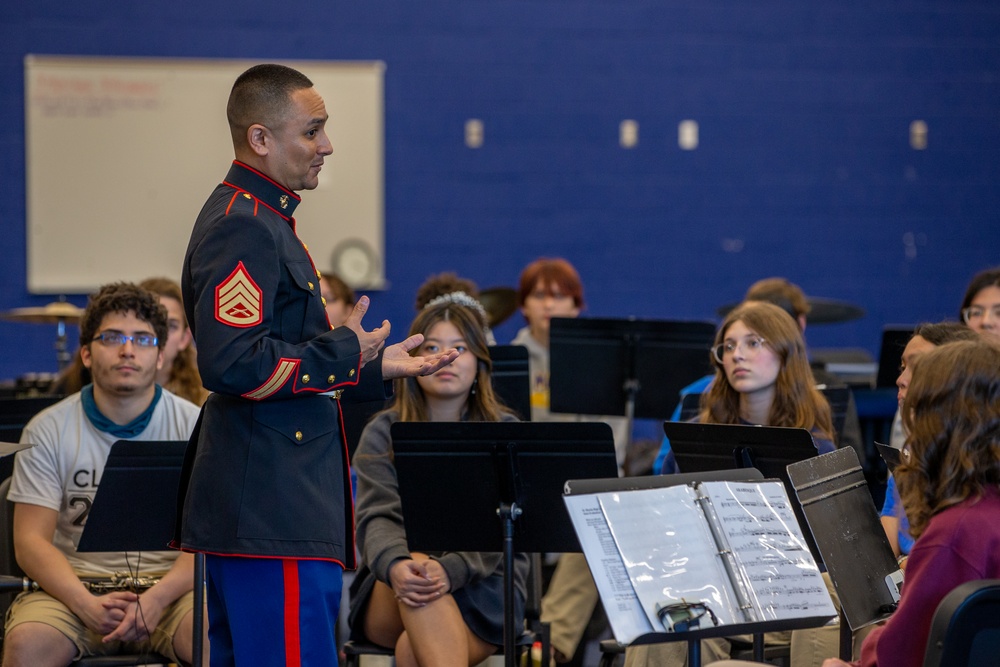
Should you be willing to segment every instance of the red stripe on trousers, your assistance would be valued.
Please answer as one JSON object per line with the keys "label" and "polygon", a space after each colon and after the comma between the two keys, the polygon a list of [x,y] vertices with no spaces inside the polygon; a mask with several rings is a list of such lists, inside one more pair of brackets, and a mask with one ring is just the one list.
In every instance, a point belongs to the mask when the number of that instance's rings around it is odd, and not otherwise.
{"label": "red stripe on trousers", "polygon": [[298,561],[285,559],[283,562],[284,593],[284,637],[286,661],[286,667],[300,667],[301,663],[300,646],[299,606],[299,594]]}

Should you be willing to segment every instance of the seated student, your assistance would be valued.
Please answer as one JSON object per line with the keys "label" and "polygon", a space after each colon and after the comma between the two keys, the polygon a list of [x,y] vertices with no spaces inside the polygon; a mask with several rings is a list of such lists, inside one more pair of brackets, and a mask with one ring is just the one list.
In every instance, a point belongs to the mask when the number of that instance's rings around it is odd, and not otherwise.
{"label": "seated student", "polygon": [[[718,330],[712,352],[716,373],[710,387],[702,395],[699,419],[702,423],[745,424],[804,428],[812,432],[819,454],[834,451],[830,407],[824,396],[816,389],[806,353],[803,339],[795,321],[780,307],[764,302],[747,302],[732,310]],[[667,452],[663,470],[676,469],[672,452]]]}
{"label": "seated student", "polygon": [[321,286],[321,295],[324,301],[324,305],[331,327],[341,327],[353,310],[356,301],[355,294],[351,287],[338,276],[332,273],[321,274],[320,282]]}
{"label": "seated student", "polygon": [[[549,347],[551,318],[576,318],[585,306],[582,281],[577,271],[567,260],[559,258],[539,258],[524,268],[520,276],[517,296],[526,324],[510,343],[523,346],[528,350],[531,385],[531,420],[537,422],[574,421],[603,421],[612,427],[619,469],[624,467],[629,440],[628,423],[625,417],[555,413],[550,411],[550,358]],[[581,553],[567,553],[560,557],[541,603],[541,621],[549,624],[551,645],[557,662],[569,662],[579,649],[581,640],[600,598],[585,559]]]}
{"label": "seated student", "polygon": [[[396,421],[516,421],[495,396],[491,383],[491,363],[484,335],[485,321],[471,308],[449,301],[424,307],[413,323],[410,334],[424,334],[425,341],[413,354],[424,354],[454,348],[461,352],[456,361],[430,376],[397,380],[395,399],[389,408],[375,416],[363,433],[352,463],[358,477],[357,518],[357,539],[362,565],[352,589],[350,621],[352,638],[394,649],[396,664],[402,667],[439,667],[475,665],[496,652],[503,643],[503,566],[501,553],[453,552],[428,554],[411,551],[407,543],[393,460],[390,426]],[[523,624],[528,562],[526,555],[518,554],[515,561],[516,619]]]}
{"label": "seated student", "polygon": [[960,308],[960,315],[963,321],[976,332],[1000,338],[1000,266],[981,271],[975,275],[968,286]]}
{"label": "seated student", "polygon": [[[154,384],[168,335],[166,311],[152,294],[132,284],[118,283],[102,287],[89,303],[80,322],[81,359],[94,378],[93,384],[39,413],[25,427],[21,441],[36,445],[17,454],[8,500],[15,502],[13,540],[19,566],[43,591],[20,594],[7,612],[3,664],[7,666],[67,665],[84,656],[153,650],[175,660],[192,661],[193,556],[172,551],[133,553],[78,553],[76,549],[111,446],[117,440],[187,440],[194,426],[199,408]],[[107,579],[119,573],[159,580],[139,594],[124,590],[101,594],[88,591],[81,578]]]}
{"label": "seated student", "polygon": [[[942,599],[957,586],[968,581],[1000,578],[1000,476],[1000,435],[995,427],[1000,420],[1000,345],[984,339],[949,343],[926,352],[913,364],[913,378],[904,401],[903,418],[907,434],[905,457],[895,471],[902,499],[916,541],[909,557],[898,609],[885,624],[875,628],[862,644],[860,660],[850,664],[832,657],[823,663],[824,667],[899,665],[922,665],[933,615]],[[748,664],[736,661],[726,661],[725,667]]]}
{"label": "seated student", "polygon": [[[751,301],[742,304],[730,312],[718,330],[711,354],[717,372],[708,390],[702,394],[699,422],[706,423],[758,425],[805,428],[812,433],[819,453],[834,451],[830,410],[825,398],[815,387],[806,355],[804,342],[795,321],[781,308],[770,303]],[[686,664],[686,647],[682,641],[675,643],[630,647],[626,653],[626,667]],[[702,641],[704,663],[728,657],[728,640],[720,638]]]}
{"label": "seated student", "polygon": [[166,308],[168,316],[168,331],[167,340],[163,350],[163,364],[157,375],[156,381],[164,388],[200,406],[206,401],[209,392],[203,387],[198,367],[192,336],[183,306],[181,288],[175,281],[162,277],[154,277],[142,281],[139,286],[151,292],[158,297],[161,304]]}
{"label": "seated student", "polygon": [[[202,385],[191,334],[183,308],[181,291],[176,282],[167,278],[148,278],[138,285],[156,295],[167,311],[168,321],[168,334],[163,350],[163,363],[156,377],[156,382],[165,389],[200,406],[206,401],[209,392]],[[68,395],[74,393],[91,382],[90,372],[83,364],[78,350],[72,362],[58,377],[52,389],[53,394]]]}
{"label": "seated student", "polygon": [[[807,326],[808,315],[811,309],[807,297],[800,287],[784,278],[774,277],[760,280],[751,285],[744,296],[744,303],[752,301],[767,302],[780,307],[788,313],[797,323],[800,333],[804,334]],[[865,455],[861,437],[860,424],[854,399],[851,393],[846,408],[843,430],[837,446],[844,447],[849,446],[855,448],[862,459]],[[671,467],[673,460],[669,457],[669,441],[664,437],[660,450],[653,467],[654,474],[668,474],[677,471]],[[831,387],[845,386],[836,376],[821,369],[811,369],[816,384]],[[686,394],[700,394],[707,390],[715,376],[709,374],[681,390],[682,400]],[[670,419],[677,422],[681,417],[681,406],[679,403]]]}
{"label": "seated student", "polygon": [[418,313],[425,308],[428,304],[437,303],[448,299],[475,309],[487,324],[485,332],[486,339],[489,346],[497,345],[492,330],[489,326],[489,317],[483,305],[479,300],[479,289],[474,281],[459,277],[455,272],[444,272],[429,277],[418,289],[415,301],[415,308]]}
{"label": "seated student", "polygon": [[[897,381],[899,404],[903,405],[912,377],[912,366],[916,359],[925,352],[945,343],[961,340],[976,340],[978,335],[962,324],[955,322],[942,322],[934,324],[922,324],[918,326],[903,352],[901,362],[901,371]],[[840,627],[836,625],[793,632],[791,646],[791,661],[798,667],[820,666],[823,660],[839,651]],[[901,503],[894,477],[889,475],[880,520],[889,542],[902,568],[905,568],[906,558],[912,549],[913,539],[909,531],[909,525]],[[855,654],[860,650],[861,642],[871,629],[867,628],[854,633]],[[841,602],[831,587],[831,594],[838,609]]]}
{"label": "seated student", "polygon": [[[906,398],[912,377],[912,364],[924,353],[946,343],[962,340],[976,340],[977,334],[969,328],[957,322],[941,322],[933,324],[927,323],[918,325],[903,351],[899,375],[896,382],[898,389],[898,402],[901,407]],[[890,475],[887,485],[884,504],[881,513],[881,521],[894,552],[903,565],[913,543],[913,539],[908,532],[908,522],[902,509],[895,478]]]}

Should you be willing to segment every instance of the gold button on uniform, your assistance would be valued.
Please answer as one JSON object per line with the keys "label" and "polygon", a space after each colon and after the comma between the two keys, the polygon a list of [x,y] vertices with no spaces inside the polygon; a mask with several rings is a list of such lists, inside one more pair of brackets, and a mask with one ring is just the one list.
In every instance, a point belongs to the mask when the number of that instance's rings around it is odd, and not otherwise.
{"label": "gold button on uniform", "polygon": [[321,300],[325,308],[326,304],[327,306],[327,299],[326,301],[325,297],[321,297]]}
{"label": "gold button on uniform", "polygon": [[336,378],[336,376],[332,374],[328,377],[328,384],[332,384],[335,382]]}
{"label": "gold button on uniform", "polygon": [[311,282],[311,281],[307,283],[310,290],[313,290],[315,286],[313,282]]}
{"label": "gold button on uniform", "polygon": [[317,268],[316,273],[317,278],[321,279],[322,278],[322,274],[321,273]]}
{"label": "gold button on uniform", "polygon": [[296,441],[300,441],[303,439],[303,435],[301,431],[296,431],[295,436]]}
{"label": "gold button on uniform", "polygon": [[349,372],[349,377],[353,378],[355,374],[355,369],[351,369]]}
{"label": "gold button on uniform", "polygon": [[311,378],[308,374],[304,374],[302,377],[302,382],[308,384]]}

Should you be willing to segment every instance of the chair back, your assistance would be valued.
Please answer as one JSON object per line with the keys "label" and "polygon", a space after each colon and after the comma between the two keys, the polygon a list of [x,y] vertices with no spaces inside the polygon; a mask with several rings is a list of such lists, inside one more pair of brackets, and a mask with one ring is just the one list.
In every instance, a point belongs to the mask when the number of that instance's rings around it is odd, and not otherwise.
{"label": "chair back", "polygon": [[[17,564],[14,551],[13,538],[13,515],[14,503],[7,500],[7,496],[11,482],[11,477],[7,477],[0,484],[0,575],[9,575],[22,578],[25,574]],[[5,617],[6,611],[19,591],[5,591],[0,593],[0,619]],[[2,634],[2,626],[0,626],[0,634]]]}
{"label": "chair back", "polygon": [[958,586],[942,600],[934,614],[925,652],[924,667],[984,667],[997,664],[997,656],[1000,652],[1000,579],[970,581]]}

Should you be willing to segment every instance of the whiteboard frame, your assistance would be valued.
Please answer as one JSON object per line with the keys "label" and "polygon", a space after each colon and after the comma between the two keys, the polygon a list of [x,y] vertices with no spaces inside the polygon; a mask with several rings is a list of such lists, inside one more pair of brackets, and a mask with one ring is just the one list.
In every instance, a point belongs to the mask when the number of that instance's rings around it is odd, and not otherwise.
{"label": "whiteboard frame", "polygon": [[[30,55],[24,58],[25,86],[27,285],[32,294],[85,293],[109,282],[161,275],[179,279],[190,230],[206,198],[227,172],[234,153],[226,117],[226,101],[235,78],[257,61],[219,59],[91,57]],[[297,230],[320,270],[331,270],[339,246],[364,247],[372,259],[367,273],[346,277],[357,288],[377,288],[384,283],[384,63],[380,61],[280,61],[308,75],[324,99],[331,120],[326,127],[335,151],[326,160],[317,190],[304,192],[296,214]]]}

